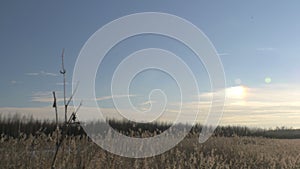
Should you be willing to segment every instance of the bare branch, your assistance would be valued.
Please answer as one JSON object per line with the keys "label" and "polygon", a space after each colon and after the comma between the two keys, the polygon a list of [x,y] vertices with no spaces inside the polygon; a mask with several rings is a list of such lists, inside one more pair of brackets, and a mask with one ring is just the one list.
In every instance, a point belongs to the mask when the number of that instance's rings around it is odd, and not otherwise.
{"label": "bare branch", "polygon": [[72,100],[72,99],[76,92],[78,88],[79,82],[77,82],[75,89],[72,94],[67,103],[65,104],[68,106]]}
{"label": "bare branch", "polygon": [[74,113],[77,114],[77,113],[82,105],[82,101],[81,101],[79,106],[77,108]]}

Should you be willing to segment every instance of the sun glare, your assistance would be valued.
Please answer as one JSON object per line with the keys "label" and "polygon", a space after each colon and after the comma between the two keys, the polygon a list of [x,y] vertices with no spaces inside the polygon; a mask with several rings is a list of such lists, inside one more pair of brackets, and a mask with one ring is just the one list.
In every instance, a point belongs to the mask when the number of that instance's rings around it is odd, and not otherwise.
{"label": "sun glare", "polygon": [[246,88],[243,86],[234,86],[236,87],[231,87],[227,89],[226,90],[226,97],[228,98],[241,99],[245,97],[246,93]]}

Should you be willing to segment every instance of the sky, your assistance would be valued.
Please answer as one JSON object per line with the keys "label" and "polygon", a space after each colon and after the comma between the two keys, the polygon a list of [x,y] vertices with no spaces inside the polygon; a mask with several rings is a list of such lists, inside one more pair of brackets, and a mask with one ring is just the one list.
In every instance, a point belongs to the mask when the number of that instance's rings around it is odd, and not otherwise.
{"label": "sky", "polygon": [[[177,0],[153,1],[91,1],[87,2],[73,1],[49,1],[45,2],[29,0],[22,2],[4,0],[0,1],[0,74],[1,78],[0,89],[0,112],[3,116],[19,113],[23,115],[32,115],[36,118],[55,118],[52,106],[52,91],[56,91],[59,98],[59,104],[62,105],[62,78],[59,72],[61,68],[60,58],[63,47],[65,50],[65,67],[67,71],[67,94],[71,95],[72,85],[72,73],[79,53],[86,42],[95,32],[106,24],[123,16],[141,12],[162,12],[178,16],[187,20],[199,28],[209,39],[216,49],[221,59],[226,77],[226,100],[221,125],[242,125],[266,128],[280,126],[300,128],[300,38],[300,13],[299,9],[300,2],[295,0],[285,1],[257,0],[240,2],[231,0],[225,1],[200,1],[196,0],[185,2]],[[146,48],[161,48],[172,52],[180,56],[194,73],[201,93],[196,97],[200,97],[201,101],[197,102],[192,99],[182,104],[182,111],[188,116],[199,105],[202,113],[199,119],[200,123],[204,119],[209,106],[208,99],[211,95],[209,77],[203,65],[193,52],[176,40],[166,37],[154,35],[142,35],[129,38],[117,44],[107,55],[99,67],[95,82],[98,104],[107,115],[112,117],[116,114],[111,97],[110,84],[113,72],[121,61],[127,56],[136,51]],[[140,110],[147,110],[152,103],[158,102],[158,100],[149,100],[148,96],[152,89],[159,88],[165,92],[168,101],[166,114],[161,116],[161,120],[169,120],[175,118],[179,103],[180,93],[175,81],[165,73],[155,70],[148,70],[141,73],[133,79],[130,88],[130,94],[126,96],[120,95],[116,97],[121,100],[129,96],[134,106]]]}

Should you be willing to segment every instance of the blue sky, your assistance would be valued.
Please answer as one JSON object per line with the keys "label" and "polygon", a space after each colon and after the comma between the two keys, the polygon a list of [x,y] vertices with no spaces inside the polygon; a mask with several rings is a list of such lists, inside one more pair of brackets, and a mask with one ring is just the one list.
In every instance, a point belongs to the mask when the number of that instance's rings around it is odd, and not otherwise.
{"label": "blue sky", "polygon": [[[299,76],[300,72],[300,42],[299,1],[250,1],[246,2],[230,1],[191,1],[187,2],[170,0],[158,1],[93,1],[87,3],[76,1],[49,1],[45,2],[33,1],[20,2],[4,0],[0,2],[0,55],[1,59],[0,74],[1,78],[0,89],[0,109],[3,114],[18,112],[32,113],[37,117],[43,116],[52,117],[51,100],[51,90],[62,92],[61,78],[59,74],[61,49],[65,47],[65,58],[69,84],[71,83],[73,69],[78,55],[85,42],[96,31],[109,22],[125,15],[140,12],[164,12],[179,16],[189,21],[201,29],[214,45],[220,55],[225,71],[228,89],[237,86],[242,86],[248,92],[243,100],[232,99],[228,101],[229,106],[225,110],[223,123],[270,127],[281,125],[300,127],[300,113],[298,104],[300,100],[298,96],[300,80]],[[117,64],[127,55],[137,50],[147,47],[158,47],[169,50],[181,56],[190,66],[196,76],[202,92],[209,92],[209,84],[207,75],[204,68],[191,52],[178,42],[168,38],[148,35],[149,36],[134,37],[120,43],[108,54],[106,59],[100,67],[96,82],[97,98],[109,97],[109,85],[110,73]],[[170,101],[175,104],[176,100],[171,98],[178,97],[176,86],[167,75],[153,71],[148,71],[134,80],[131,89],[133,95],[145,95],[153,88],[160,87],[164,89],[169,96]],[[111,100],[105,99],[99,104],[107,109],[111,108]],[[147,101],[146,97],[132,97],[137,105]],[[271,78],[271,83],[264,82],[266,77]],[[232,112],[248,112],[241,115]],[[190,103],[186,103],[187,109],[191,108]],[[270,119],[268,123],[261,119],[266,118]],[[72,85],[68,85],[69,93]],[[275,109],[273,105],[281,105]]]}

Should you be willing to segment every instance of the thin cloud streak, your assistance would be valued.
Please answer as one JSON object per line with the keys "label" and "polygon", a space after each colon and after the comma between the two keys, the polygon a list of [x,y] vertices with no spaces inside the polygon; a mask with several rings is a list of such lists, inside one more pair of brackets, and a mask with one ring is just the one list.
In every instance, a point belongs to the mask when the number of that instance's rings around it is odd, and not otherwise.
{"label": "thin cloud streak", "polygon": [[228,53],[218,53],[219,56],[227,56],[231,54]]}
{"label": "thin cloud streak", "polygon": [[12,80],[11,79],[10,84],[14,85],[18,84],[22,84],[23,82],[22,81]]}
{"label": "thin cloud streak", "polygon": [[110,100],[114,98],[114,99],[127,98],[131,97],[135,97],[138,95],[115,95],[111,96],[105,96],[97,98],[95,99],[98,101]]}
{"label": "thin cloud streak", "polygon": [[35,72],[25,73],[25,75],[30,76],[51,76],[55,77],[59,75],[57,74],[48,72],[42,71],[38,72]]}
{"label": "thin cloud streak", "polygon": [[[31,101],[34,102],[50,103],[54,101],[53,100],[52,91],[41,91],[33,93],[32,98],[31,96]],[[105,96],[96,98],[96,101],[101,101],[110,100],[114,98],[115,99],[120,99],[130,97],[135,97],[138,95],[116,95],[112,96]],[[63,100],[62,93],[63,92],[60,91],[56,92],[57,96],[57,102],[62,102]],[[95,100],[91,98],[87,99],[88,98],[82,100]]]}
{"label": "thin cloud streak", "polygon": [[268,47],[265,47],[261,48],[257,48],[256,51],[261,51],[265,52],[266,50],[266,52],[270,51],[274,51],[275,49],[276,48]]}
{"label": "thin cloud streak", "polygon": [[[34,93],[33,93],[31,97],[31,102],[50,103],[54,102],[53,101],[53,98],[52,91],[39,91]],[[63,102],[64,100],[62,96],[61,97],[62,93],[61,91],[56,91],[57,98],[57,102]]]}

